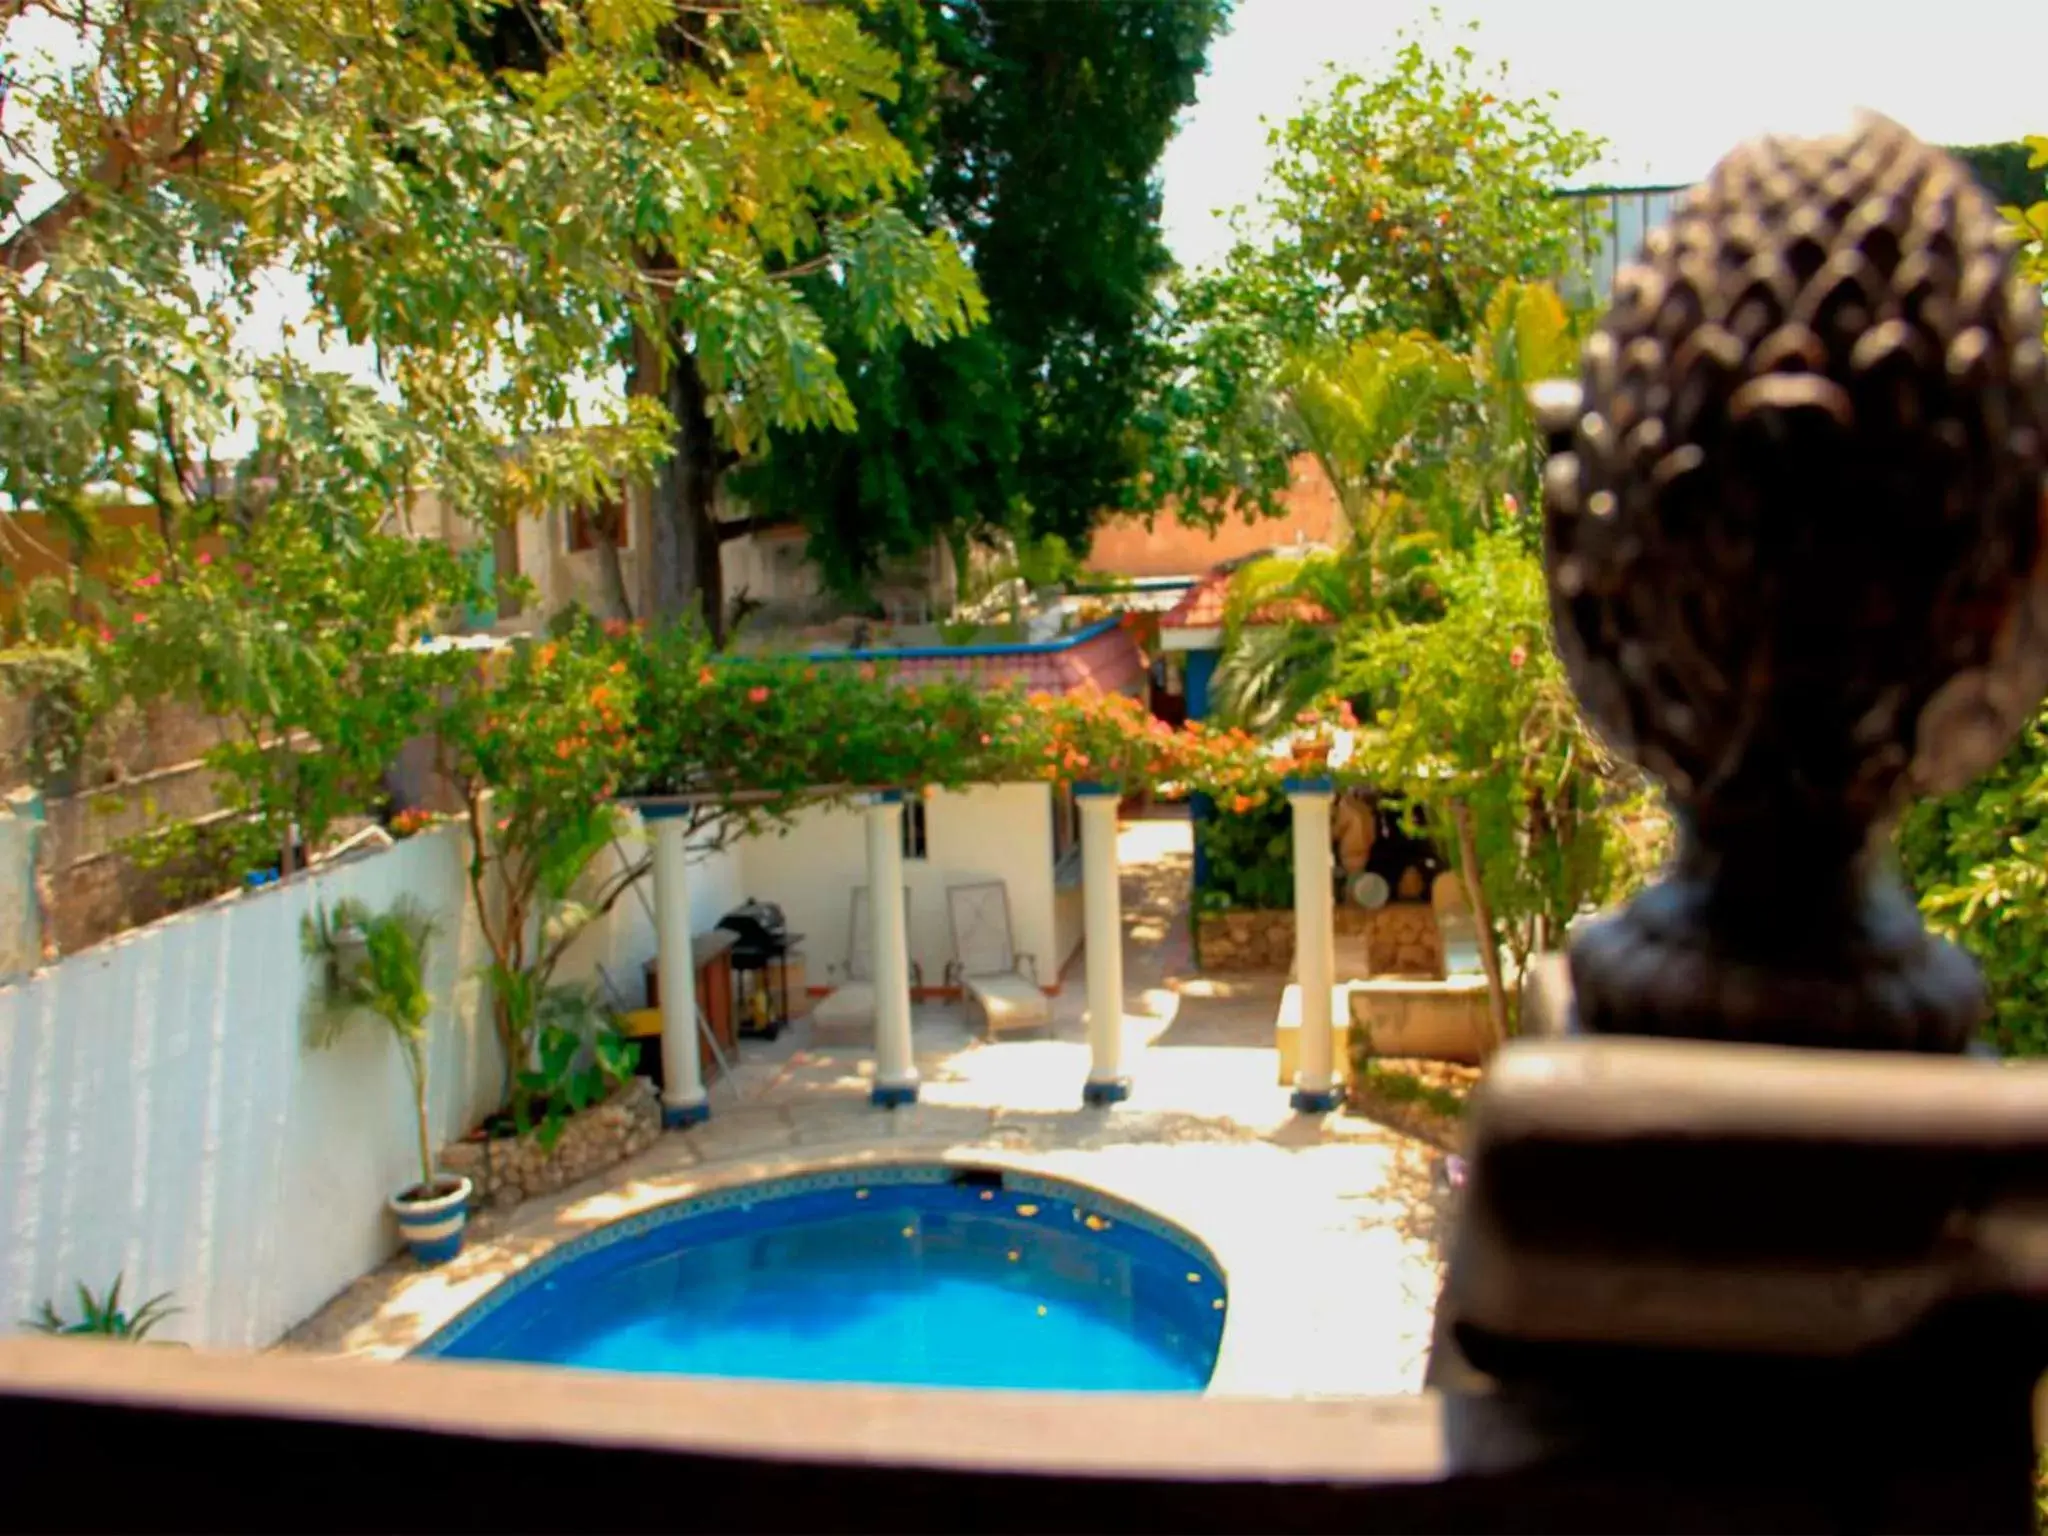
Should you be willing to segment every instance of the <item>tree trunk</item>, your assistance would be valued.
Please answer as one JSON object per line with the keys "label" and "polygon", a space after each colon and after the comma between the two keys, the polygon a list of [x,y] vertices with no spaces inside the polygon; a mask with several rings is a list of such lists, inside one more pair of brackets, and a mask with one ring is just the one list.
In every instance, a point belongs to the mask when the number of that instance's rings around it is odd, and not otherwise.
{"label": "tree trunk", "polygon": [[430,1137],[426,1048],[424,1041],[417,1041],[408,1045],[415,1100],[416,1123],[422,1172],[421,1187],[424,1198],[433,1196],[435,1184],[434,1155]]}
{"label": "tree trunk", "polygon": [[[593,537],[598,557],[598,565],[607,601],[617,609],[617,616],[630,623],[636,616],[636,607],[626,583],[618,545],[604,519],[594,520]],[[631,518],[631,505],[628,501],[625,516]]]}
{"label": "tree trunk", "polygon": [[720,468],[706,391],[681,333],[669,336],[671,359],[664,367],[663,350],[652,336],[636,330],[629,388],[633,394],[662,399],[676,422],[671,454],[658,471],[651,489],[648,602],[651,617],[673,618],[697,606],[715,643],[724,643],[725,608],[714,506]]}
{"label": "tree trunk", "polygon": [[1481,963],[1486,977],[1493,1034],[1492,1048],[1496,1049],[1508,1039],[1508,1020],[1505,989],[1501,971],[1495,928],[1480,876],[1470,810],[1462,799],[1453,799],[1450,806],[1459,846],[1459,872],[1478,930]]}

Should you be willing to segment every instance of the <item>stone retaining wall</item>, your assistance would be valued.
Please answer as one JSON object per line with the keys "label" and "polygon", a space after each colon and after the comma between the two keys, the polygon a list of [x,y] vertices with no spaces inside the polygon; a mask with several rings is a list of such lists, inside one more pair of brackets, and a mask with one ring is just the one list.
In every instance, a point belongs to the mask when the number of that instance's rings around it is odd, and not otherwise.
{"label": "stone retaining wall", "polygon": [[1368,974],[1375,976],[1417,976],[1439,978],[1446,974],[1443,938],[1436,911],[1427,902],[1395,902],[1363,914]]}
{"label": "stone retaining wall", "polygon": [[1201,968],[1206,972],[1286,972],[1292,965],[1295,935],[1294,914],[1290,911],[1234,911],[1201,915],[1199,919],[1197,941]]}
{"label": "stone retaining wall", "polygon": [[[1369,975],[1412,975],[1440,977],[1445,973],[1442,937],[1434,910],[1423,902],[1396,902],[1372,911],[1346,904],[1334,909],[1334,928],[1339,939],[1363,936]],[[1289,972],[1294,960],[1295,923],[1291,909],[1203,914],[1199,920],[1197,939],[1201,965],[1206,972]]]}
{"label": "stone retaining wall", "polygon": [[601,1171],[653,1145],[661,1133],[661,1107],[651,1081],[637,1077],[606,1101],[570,1117],[552,1149],[542,1150],[537,1131],[514,1138],[463,1140],[445,1148],[440,1161],[444,1170],[473,1180],[475,1202],[508,1209],[529,1196],[555,1191]]}

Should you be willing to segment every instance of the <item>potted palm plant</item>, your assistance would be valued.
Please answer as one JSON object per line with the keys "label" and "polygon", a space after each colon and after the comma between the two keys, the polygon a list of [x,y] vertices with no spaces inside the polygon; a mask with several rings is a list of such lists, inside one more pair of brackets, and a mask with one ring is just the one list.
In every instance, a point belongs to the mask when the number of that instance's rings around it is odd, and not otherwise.
{"label": "potted palm plant", "polygon": [[408,897],[401,897],[389,911],[375,915],[359,900],[343,899],[330,912],[318,907],[303,920],[302,935],[305,954],[321,963],[313,1027],[313,1044],[330,1047],[359,1014],[370,1014],[388,1026],[399,1045],[412,1090],[419,1158],[419,1180],[391,1197],[389,1203],[412,1253],[423,1263],[443,1263],[460,1252],[473,1187],[469,1179],[436,1170],[429,1123],[428,1098],[427,1023],[432,1001],[426,982],[426,958],[435,927],[431,919]]}

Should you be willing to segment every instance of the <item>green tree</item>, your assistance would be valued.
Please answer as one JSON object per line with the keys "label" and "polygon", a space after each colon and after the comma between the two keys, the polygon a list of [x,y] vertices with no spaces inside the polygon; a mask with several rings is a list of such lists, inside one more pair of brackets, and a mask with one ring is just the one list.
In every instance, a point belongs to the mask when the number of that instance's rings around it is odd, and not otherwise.
{"label": "green tree", "polygon": [[1313,293],[1322,323],[1343,332],[1419,330],[1457,345],[1469,344],[1493,290],[1505,282],[1556,280],[1571,258],[1571,211],[1553,195],[1598,158],[1599,140],[1555,125],[1546,100],[1507,97],[1504,71],[1489,75],[1462,44],[1441,53],[1411,38],[1378,78],[1341,73],[1320,102],[1274,132],[1271,189],[1261,212],[1276,234],[1261,258]]}
{"label": "green tree", "polygon": [[1913,806],[1903,818],[1896,838],[1903,871],[1932,927],[1965,949],[1983,968],[1992,1006],[1986,1036],[2003,1054],[2048,1055],[2048,839],[2048,713],[2031,721],[1997,768],[1956,794]]}
{"label": "green tree", "polygon": [[272,504],[247,534],[231,538],[225,559],[200,550],[179,571],[147,571],[122,584],[95,647],[108,696],[178,699],[201,707],[224,723],[222,739],[205,753],[220,782],[226,807],[243,817],[245,858],[259,866],[274,859],[285,873],[297,867],[297,847],[317,850],[338,818],[364,811],[382,798],[382,776],[428,720],[436,695],[462,665],[459,655],[420,646],[473,597],[472,572],[446,547],[372,531],[341,541],[328,536],[323,516]]}
{"label": "green tree", "polygon": [[1441,570],[1447,609],[1438,621],[1374,629],[1353,642],[1339,671],[1342,690],[1371,700],[1371,729],[1364,734],[1360,770],[1373,783],[1396,790],[1452,835],[1448,849],[1477,917],[1496,1030],[1504,1036],[1511,1029],[1512,1013],[1500,957],[1507,954],[1519,975],[1532,951],[1557,943],[1570,919],[1588,904],[1606,901],[1643,868],[1624,832],[1625,819],[1646,820],[1646,805],[1625,806],[1643,793],[1636,776],[1612,762],[1584,723],[1549,640],[1548,595],[1541,564],[1511,528],[1487,534]]}
{"label": "green tree", "polygon": [[1137,6],[1104,0],[904,0],[880,11],[876,25],[897,49],[904,82],[893,126],[920,160],[921,177],[906,203],[925,227],[955,230],[969,251],[990,311],[985,330],[930,347],[903,333],[869,344],[835,326],[833,343],[852,363],[858,425],[852,438],[779,431],[746,493],[764,507],[801,513],[829,574],[846,587],[873,573],[881,556],[1005,532],[1083,540],[1101,511],[1131,499],[1142,463],[1131,422],[1164,359],[1156,344],[1156,289],[1171,265],[1160,231],[1156,166],[1225,18],[1227,0]]}
{"label": "green tree", "polygon": [[1278,554],[1249,562],[1234,576],[1214,694],[1224,717],[1254,729],[1268,730],[1335,686],[1339,654],[1363,633],[1389,623],[1423,623],[1440,615],[1435,564],[1490,530],[1510,528],[1534,551],[1537,521],[1517,513],[1538,506],[1542,451],[1526,396],[1530,383],[1577,369],[1580,323],[1548,285],[1513,283],[1495,289],[1469,351],[1460,353],[1421,333],[1365,337],[1344,345],[1333,343],[1289,363],[1281,376],[1279,402],[1284,419],[1325,471],[1346,515],[1341,547],[1302,558]]}
{"label": "green tree", "polygon": [[1979,184],[1998,206],[2026,208],[2048,197],[2048,174],[2036,159],[2032,140],[1971,146],[1950,146],[1947,151],[1968,167]]}
{"label": "green tree", "polygon": [[[3,123],[15,144],[46,142],[30,173],[0,185],[0,318],[11,341],[0,397],[0,491],[91,531],[88,498],[109,481],[158,507],[169,544],[196,500],[201,523],[216,517],[207,455],[263,412],[280,462],[309,440],[331,448],[383,409],[406,437],[404,451],[379,455],[403,489],[433,488],[463,513],[493,518],[584,499],[595,483],[655,474],[654,600],[665,609],[702,601],[713,624],[722,620],[710,519],[720,471],[770,424],[849,428],[853,405],[801,279],[830,280],[860,336],[950,334],[979,316],[979,295],[949,233],[914,229],[891,202],[912,168],[878,116],[896,73],[848,8],[783,0],[602,0],[538,7],[483,0],[136,1],[115,11],[90,4],[51,13],[65,42],[11,70]],[[293,361],[291,350],[242,345],[279,276],[311,296],[308,331],[363,347],[377,367],[375,387]],[[388,476],[358,475],[361,500],[389,506]]]}
{"label": "green tree", "polygon": [[1141,417],[1150,436],[1151,470],[1144,505],[1178,502],[1185,516],[1223,487],[1270,508],[1273,490],[1285,484],[1285,456],[1304,443],[1276,409],[1290,370],[1365,340],[1418,332],[1463,354],[1476,343],[1496,291],[1512,285],[1557,282],[1573,260],[1573,212],[1556,193],[1599,157],[1601,141],[1555,123],[1548,98],[1517,98],[1460,43],[1445,47],[1410,37],[1384,71],[1372,77],[1339,73],[1320,99],[1268,134],[1273,157],[1263,201],[1238,213],[1238,242],[1217,270],[1185,280],[1178,295],[1176,361]]}

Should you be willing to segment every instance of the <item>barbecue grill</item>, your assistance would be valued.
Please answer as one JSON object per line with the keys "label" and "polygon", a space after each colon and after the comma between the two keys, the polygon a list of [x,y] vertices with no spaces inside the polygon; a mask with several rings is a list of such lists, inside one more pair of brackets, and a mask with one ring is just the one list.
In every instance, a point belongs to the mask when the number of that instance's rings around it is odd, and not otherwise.
{"label": "barbecue grill", "polygon": [[778,904],[749,899],[720,918],[717,926],[736,936],[729,960],[733,971],[735,1012],[741,1033],[773,1040],[789,1022],[788,960],[803,936],[790,933],[785,915]]}

